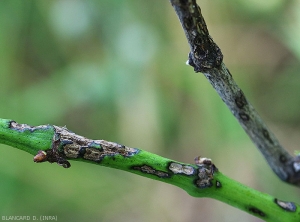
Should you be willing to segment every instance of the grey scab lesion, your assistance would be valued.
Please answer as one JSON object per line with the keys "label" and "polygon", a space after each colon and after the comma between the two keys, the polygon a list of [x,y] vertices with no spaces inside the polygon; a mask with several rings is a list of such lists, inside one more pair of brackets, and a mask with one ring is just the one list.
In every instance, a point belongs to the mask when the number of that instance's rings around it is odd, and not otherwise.
{"label": "grey scab lesion", "polygon": [[130,157],[138,153],[139,151],[138,149],[132,148],[113,142],[102,140],[92,140],[75,134],[64,127],[60,127],[54,126],[55,128],[56,134],[60,143],[59,150],[64,157],[73,159],[80,158],[93,161],[99,162],[106,156],[110,156],[120,155],[124,157]]}
{"label": "grey scab lesion", "polygon": [[285,210],[289,212],[295,212],[297,208],[295,204],[296,203],[291,202],[287,202],[279,200],[276,198],[275,197],[274,201],[278,206]]}
{"label": "grey scab lesion", "polygon": [[169,166],[169,170],[170,170],[175,174],[184,174],[190,176],[190,175],[194,175],[194,174],[196,170],[191,166],[190,166],[183,164],[172,162],[171,162]]}
{"label": "grey scab lesion", "polygon": [[66,157],[71,158],[78,158],[80,156],[79,153],[79,152],[81,148],[81,146],[77,144],[66,144],[64,147],[64,155],[65,153]]}
{"label": "grey scab lesion", "polygon": [[85,152],[83,156],[84,159],[96,161],[96,162],[101,160],[103,157],[102,158],[103,154],[99,149],[93,148],[87,148],[86,147]]}
{"label": "grey scab lesion", "polygon": [[94,143],[99,144],[101,145],[103,154],[105,155],[109,155],[110,156],[119,154],[120,155],[124,157],[129,157],[134,155],[138,153],[139,151],[138,149],[129,147],[126,146],[118,143],[106,141],[104,140],[95,140]]}

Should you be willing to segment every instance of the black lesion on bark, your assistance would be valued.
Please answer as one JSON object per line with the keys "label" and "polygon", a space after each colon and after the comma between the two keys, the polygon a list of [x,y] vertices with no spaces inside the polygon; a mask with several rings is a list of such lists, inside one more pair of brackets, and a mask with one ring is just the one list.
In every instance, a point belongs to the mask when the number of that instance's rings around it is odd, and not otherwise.
{"label": "black lesion on bark", "polygon": [[193,20],[191,16],[187,16],[183,19],[183,23],[186,29],[191,29],[193,26]]}
{"label": "black lesion on bark", "polygon": [[180,0],[180,3],[183,4],[183,5],[188,3],[188,0]]}
{"label": "black lesion on bark", "polygon": [[268,130],[264,129],[262,129],[262,131],[264,138],[270,142],[270,144],[272,144],[273,146],[274,142],[271,138],[269,134]]}
{"label": "black lesion on bark", "polygon": [[157,176],[160,178],[168,178],[170,177],[169,173],[164,172],[159,170],[157,170],[152,167],[148,165],[144,164],[145,165],[137,166],[132,166],[131,169],[133,170],[137,170],[143,173],[150,174]]}
{"label": "black lesion on bark", "polygon": [[59,133],[55,133],[53,137],[51,148],[51,149],[46,150],[47,155],[46,156],[48,162],[52,163],[56,162],[59,165],[65,167],[63,168],[68,168],[72,165],[65,159],[65,154],[64,156],[63,152],[59,152],[59,150],[62,145]]}
{"label": "black lesion on bark", "polygon": [[213,185],[212,180],[213,182],[214,177],[213,177],[215,172],[219,171],[218,170],[214,164],[212,163],[211,159],[199,156],[195,158],[195,163],[198,167],[197,177],[194,181],[195,185],[199,188],[204,189],[202,188],[212,187]]}
{"label": "black lesion on bark", "polygon": [[244,121],[249,121],[250,119],[249,115],[243,112],[240,112],[239,115],[240,119]]}
{"label": "black lesion on bark", "polygon": [[60,138],[59,134],[55,133],[53,137],[51,148],[44,151],[39,151],[37,155],[34,158],[34,162],[35,162],[39,163],[48,161],[46,162],[52,163],[56,162],[59,165],[65,167],[63,168],[68,168],[72,165],[65,159],[65,155],[61,152],[60,153],[59,148],[61,145]]}
{"label": "black lesion on bark", "polygon": [[222,186],[221,182],[217,180],[216,181],[216,188],[221,188]]}
{"label": "black lesion on bark", "polygon": [[82,157],[83,157],[86,152],[86,148],[89,148],[85,146],[82,146],[79,150],[79,156]]}
{"label": "black lesion on bark", "polygon": [[248,104],[243,92],[241,91],[243,90],[239,90],[239,92],[237,92],[237,95],[235,99],[235,103],[239,109],[243,109],[245,105],[246,105]]}
{"label": "black lesion on bark", "polygon": [[34,162],[38,163],[47,162],[52,163],[56,163],[61,166],[65,168],[67,168],[71,167],[71,166],[70,162],[66,160],[64,154],[60,153],[57,148],[58,147],[54,147],[58,144],[54,143],[54,145],[52,145],[51,149],[48,149],[44,151],[40,150],[37,154],[33,159]]}
{"label": "black lesion on bark", "polygon": [[287,160],[286,156],[281,154],[279,157],[279,161],[282,163],[286,163],[287,161]]}
{"label": "black lesion on bark", "polygon": [[263,217],[265,218],[266,216],[266,214],[261,210],[255,207],[252,207],[252,206],[248,208],[250,210],[248,211],[258,216]]}
{"label": "black lesion on bark", "polygon": [[188,64],[192,66],[195,72],[203,72],[209,69],[221,67],[220,66],[223,60],[223,55],[220,49],[209,34],[205,21],[201,13],[201,10],[194,0],[189,1],[179,2],[173,1],[172,3],[183,27],[187,38],[190,45],[190,50]]}

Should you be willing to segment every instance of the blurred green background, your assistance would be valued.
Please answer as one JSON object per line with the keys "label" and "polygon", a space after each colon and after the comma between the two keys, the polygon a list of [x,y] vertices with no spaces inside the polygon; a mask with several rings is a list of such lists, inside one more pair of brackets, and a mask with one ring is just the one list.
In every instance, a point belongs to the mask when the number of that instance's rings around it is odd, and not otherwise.
{"label": "blurred green background", "polygon": [[[178,161],[193,163],[194,157],[200,155],[212,158],[222,172],[242,183],[281,199],[300,203],[299,189],[282,183],[269,168],[263,158],[205,78],[201,73],[195,74],[191,67],[185,65],[189,48],[179,22],[169,1],[107,0],[89,0],[83,1],[71,0],[41,1],[1,0],[0,5],[0,117],[31,125],[52,124],[67,127],[78,134],[95,139],[104,139],[143,149]],[[199,199],[191,197],[177,187],[116,170],[73,161],[71,169],[65,169],[55,164],[35,164],[31,155],[5,145],[0,145],[0,216],[37,216],[44,215],[57,216],[58,221],[179,221],[261,221],[256,218],[230,206],[212,199]],[[225,63],[248,98],[285,147],[292,153],[299,148],[300,136],[300,4],[299,0],[233,0],[229,1],[215,0],[201,0],[201,5],[210,33],[222,50]]]}

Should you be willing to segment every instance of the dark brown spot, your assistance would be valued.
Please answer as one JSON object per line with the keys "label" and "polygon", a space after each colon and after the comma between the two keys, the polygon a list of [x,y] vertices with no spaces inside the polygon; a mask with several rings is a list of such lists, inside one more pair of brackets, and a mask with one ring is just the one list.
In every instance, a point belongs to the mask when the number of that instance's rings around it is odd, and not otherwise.
{"label": "dark brown spot", "polygon": [[180,3],[183,5],[185,5],[189,2],[186,0],[180,0]]}
{"label": "dark brown spot", "polygon": [[57,164],[64,167],[65,168],[70,168],[71,166],[71,164],[66,160],[62,158],[60,158],[57,160]]}
{"label": "dark brown spot", "polygon": [[268,140],[271,144],[275,144],[274,143],[269,134],[268,130],[264,129],[262,131],[264,138]]}
{"label": "dark brown spot", "polygon": [[204,43],[203,42],[203,41],[199,36],[195,36],[194,40],[194,44],[198,46],[199,46]]}
{"label": "dark brown spot", "polygon": [[208,188],[208,187],[212,187],[213,185],[210,180],[205,180],[197,179],[199,180],[195,180],[194,182],[197,187],[201,189]]}
{"label": "dark brown spot", "polygon": [[250,207],[249,210],[250,212],[256,215],[259,215],[261,217],[265,217],[266,216],[264,212],[263,212],[257,208],[253,207]]}
{"label": "dark brown spot", "polygon": [[161,178],[167,178],[171,176],[167,173],[162,171],[156,170],[150,166],[146,165],[141,165],[143,166],[133,166],[132,169],[135,170],[141,171],[141,172],[149,174],[155,175]]}
{"label": "dark brown spot", "polygon": [[69,168],[71,165],[68,161],[61,156],[62,154],[58,152],[56,148],[57,148],[55,144],[56,144],[56,141],[53,141],[52,148],[52,149],[45,150],[46,154],[46,161],[51,162],[49,163],[53,163],[55,162],[59,165],[64,167],[65,168]]}
{"label": "dark brown spot", "polygon": [[280,162],[282,163],[286,163],[287,159],[285,155],[281,154],[279,157]]}
{"label": "dark brown spot", "polygon": [[92,148],[87,148],[85,149],[86,151],[83,157],[83,158],[88,160],[97,161],[101,160],[103,158],[101,158],[103,153],[100,153],[102,152],[98,150],[100,149]]}
{"label": "dark brown spot", "polygon": [[184,20],[184,25],[186,28],[187,29],[191,29],[193,26],[193,22],[192,17],[185,17]]}
{"label": "dark brown spot", "polygon": [[237,97],[235,98],[235,102],[238,108],[242,109],[246,104],[247,106],[247,102],[245,97],[242,91],[240,90],[238,93]]}
{"label": "dark brown spot", "polygon": [[239,116],[243,121],[249,121],[250,119],[249,115],[243,112],[241,112],[240,111]]}
{"label": "dark brown spot", "polygon": [[82,146],[79,151],[79,156],[83,157],[86,152],[86,149],[87,147]]}
{"label": "dark brown spot", "polygon": [[290,202],[281,201],[276,198],[275,198],[274,202],[280,207],[285,210],[289,212],[295,212],[297,208],[295,204],[296,203]]}

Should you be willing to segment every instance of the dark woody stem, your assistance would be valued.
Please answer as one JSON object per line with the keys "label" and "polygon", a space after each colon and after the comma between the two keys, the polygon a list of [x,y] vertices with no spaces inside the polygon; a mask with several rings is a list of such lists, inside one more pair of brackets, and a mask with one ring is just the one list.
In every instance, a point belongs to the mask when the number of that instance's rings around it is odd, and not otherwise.
{"label": "dark woody stem", "polygon": [[276,138],[266,125],[250,103],[249,103],[244,94],[235,82],[231,74],[222,61],[223,57],[220,49],[210,36],[199,6],[197,5],[195,0],[169,0],[173,6],[182,26],[191,49],[187,63],[193,67],[195,72],[202,72],[214,88],[251,139],[264,156],[271,168],[281,180],[300,187],[300,156],[293,157],[281,146]]}

